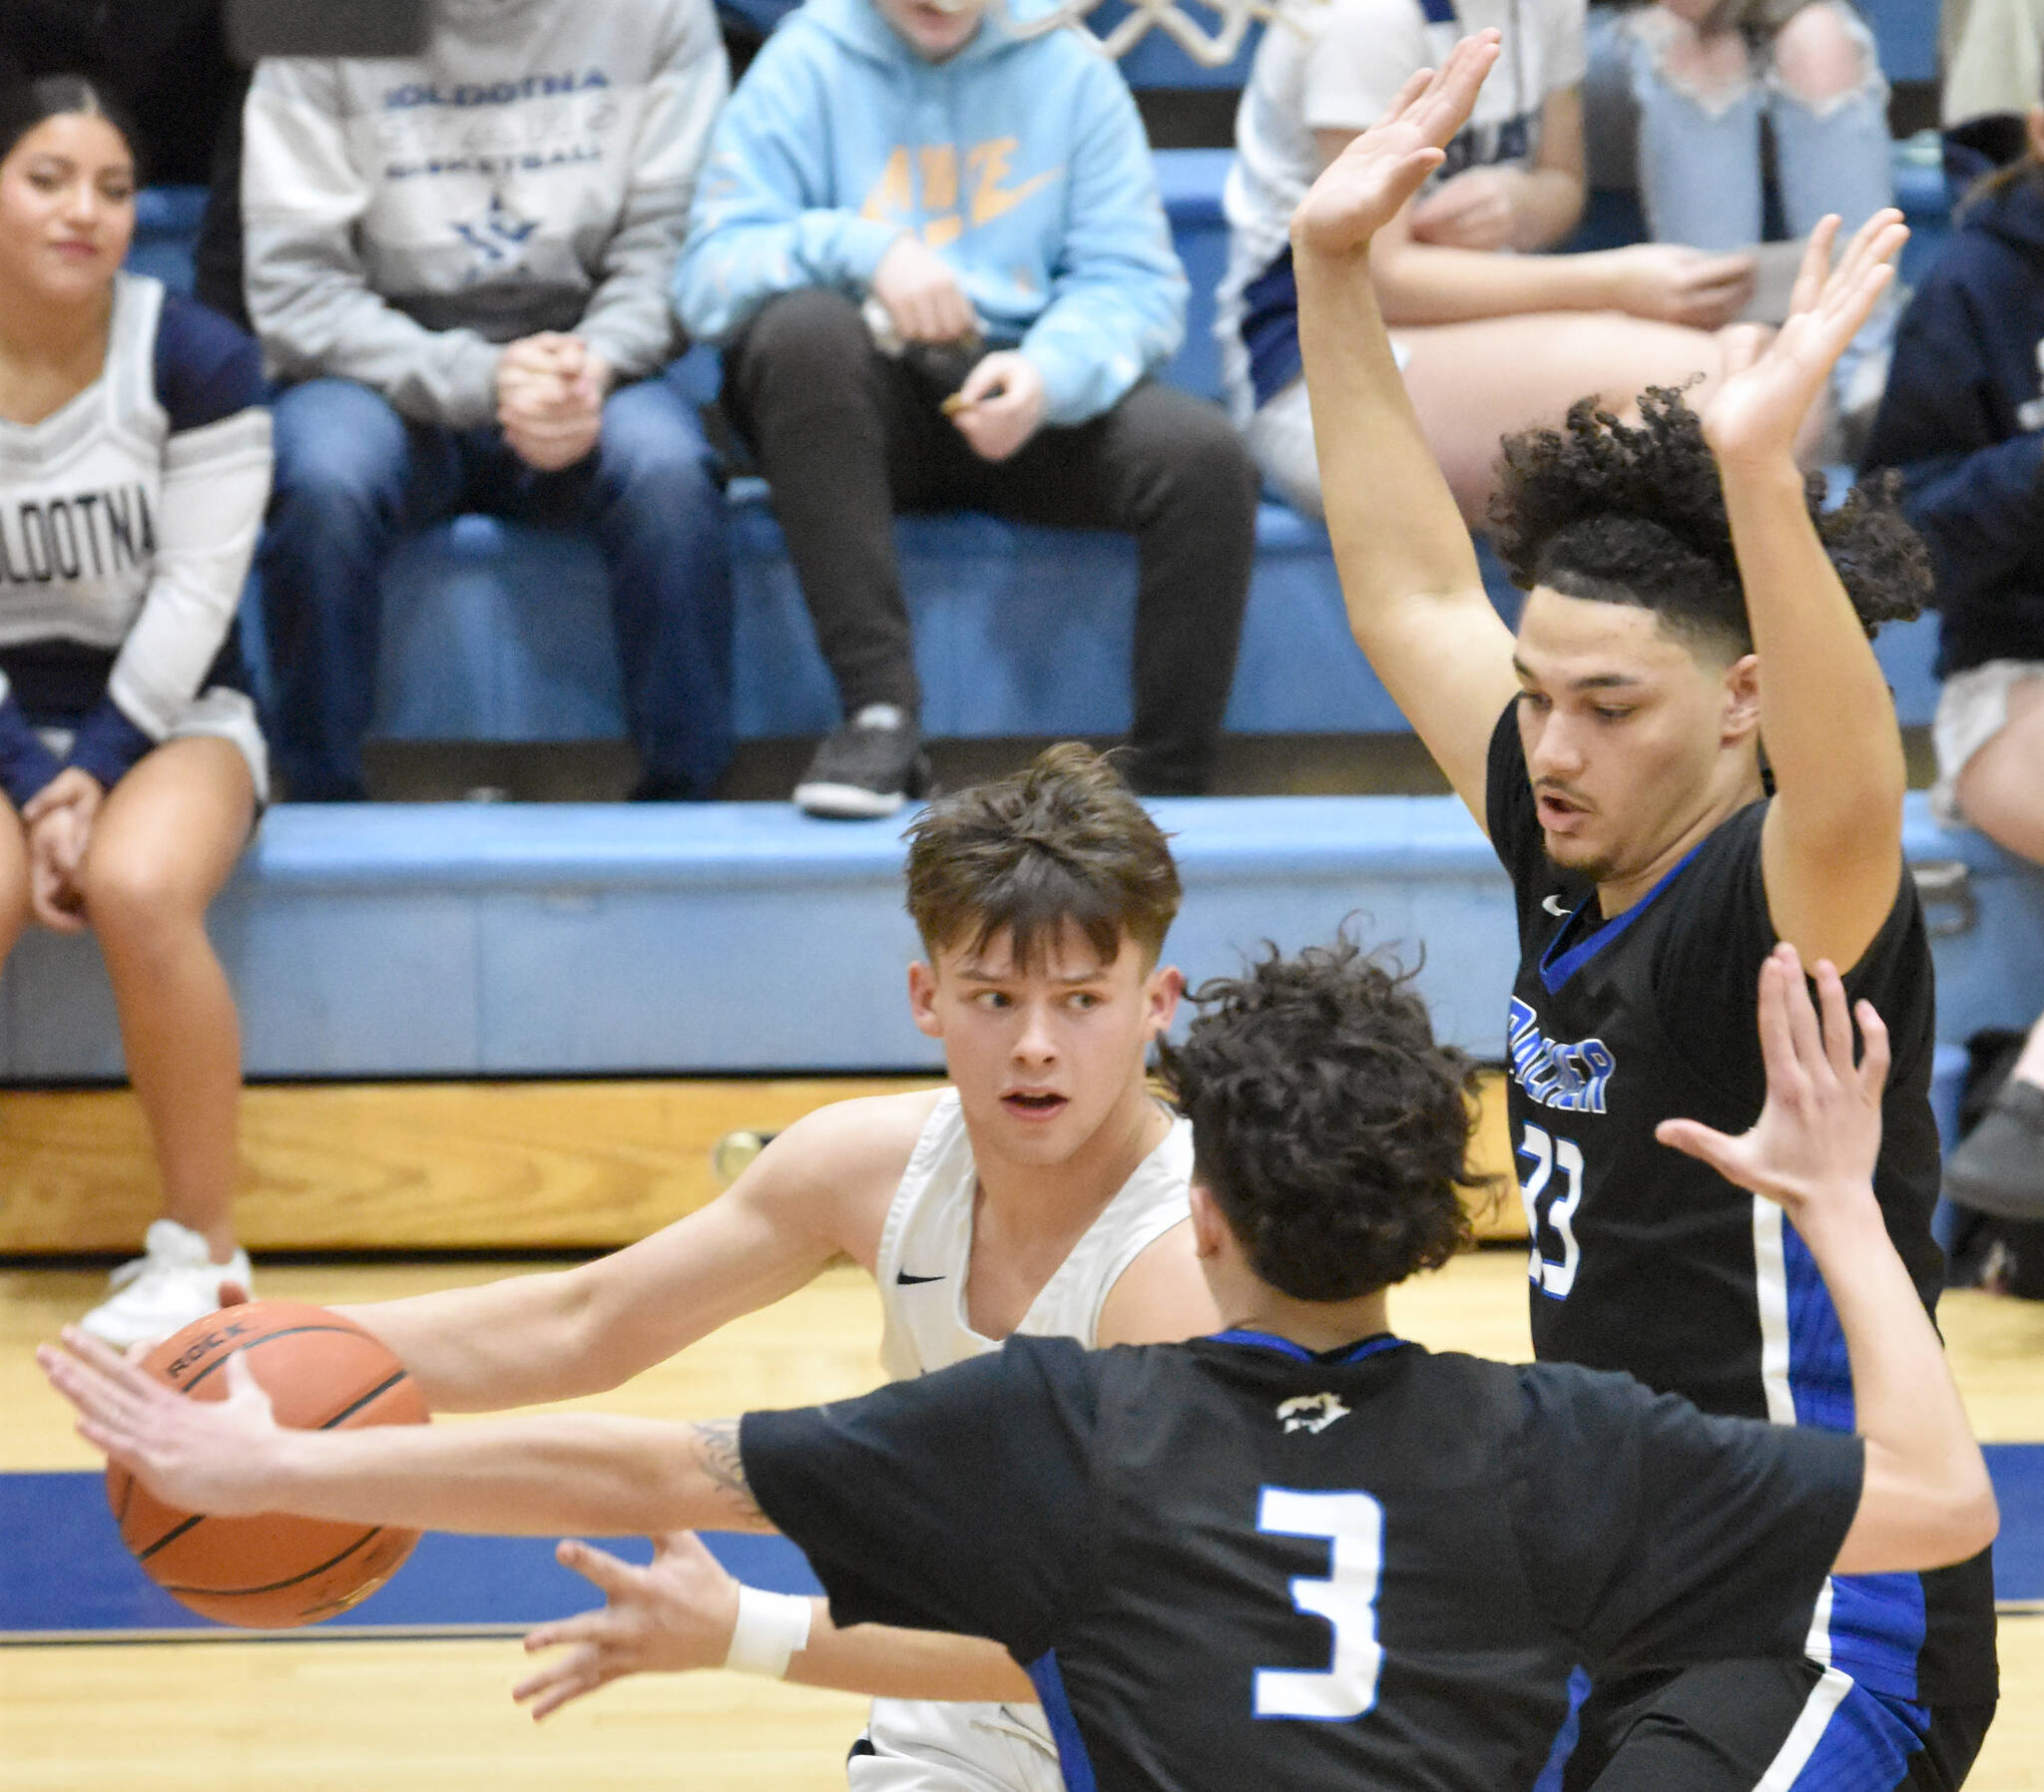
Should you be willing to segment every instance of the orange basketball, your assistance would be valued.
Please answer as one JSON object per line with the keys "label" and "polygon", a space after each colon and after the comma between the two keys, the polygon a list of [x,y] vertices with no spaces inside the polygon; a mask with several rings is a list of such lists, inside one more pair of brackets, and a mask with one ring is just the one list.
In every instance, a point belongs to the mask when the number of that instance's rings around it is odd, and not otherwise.
{"label": "orange basketball", "polygon": [[[191,1609],[230,1625],[277,1630],[317,1622],[357,1603],[380,1586],[410,1554],[418,1532],[273,1515],[220,1518],[184,1513],[154,1500],[122,1467],[108,1465],[107,1493],[124,1542],[154,1581]],[[375,1337],[331,1311],[303,1303],[259,1301],[213,1314],[163,1341],[143,1364],[159,1381],[196,1399],[224,1398],[227,1361],[243,1353],[281,1425],[304,1429],[427,1421],[425,1402],[397,1359]]]}

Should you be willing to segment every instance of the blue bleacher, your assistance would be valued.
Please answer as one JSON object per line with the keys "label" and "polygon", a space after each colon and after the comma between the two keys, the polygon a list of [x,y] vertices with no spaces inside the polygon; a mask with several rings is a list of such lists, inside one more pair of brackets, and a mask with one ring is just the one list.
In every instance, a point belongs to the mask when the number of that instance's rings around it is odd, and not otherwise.
{"label": "blue bleacher", "polygon": [[[899,829],[815,823],[782,804],[284,806],[271,813],[210,921],[240,998],[248,1073],[271,1079],[933,1070],[937,1048],[908,1024],[903,975],[917,948],[901,903]],[[1425,957],[1419,981],[1445,1038],[1497,1058],[1517,944],[1505,879],[1470,817],[1448,796],[1179,798],[1154,805],[1181,863],[1187,898],[1168,951],[1194,980],[1232,972],[1267,939],[1288,948],[1325,940],[1347,919],[1361,938]],[[1905,807],[1905,851],[1926,890],[1938,981],[1939,1038],[1956,1043],[1983,1026],[2024,1027],[2044,1005],[2044,871],[2011,860],[1976,835],[1938,829],[1918,794]],[[0,981],[0,1080],[68,1083],[118,1077],[121,1064],[112,1001],[92,941],[31,932]]]}

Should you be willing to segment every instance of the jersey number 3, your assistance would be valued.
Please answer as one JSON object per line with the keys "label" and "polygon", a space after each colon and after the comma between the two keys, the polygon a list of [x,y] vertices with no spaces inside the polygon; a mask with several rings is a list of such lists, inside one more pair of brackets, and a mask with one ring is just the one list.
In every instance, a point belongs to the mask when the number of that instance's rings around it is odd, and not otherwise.
{"label": "jersey number 3", "polygon": [[1328,1575],[1293,1577],[1289,1589],[1296,1609],[1324,1617],[1332,1626],[1331,1665],[1324,1671],[1259,1668],[1254,1675],[1254,1711],[1257,1718],[1347,1720],[1366,1714],[1375,1705],[1383,1652],[1376,1632],[1376,1605],[1382,1573],[1383,1511],[1377,1500],[1361,1492],[1304,1492],[1265,1486],[1260,1495],[1258,1530],[1266,1534],[1325,1539],[1331,1544]]}
{"label": "jersey number 3", "polygon": [[[1529,1121],[1518,1154],[1530,1162],[1520,1181],[1530,1240],[1529,1272],[1532,1283],[1553,1299],[1565,1299],[1573,1287],[1581,1252],[1571,1224],[1582,1195],[1584,1162],[1579,1145],[1567,1138],[1557,1138]],[[1546,1259],[1542,1251],[1542,1221],[1558,1235],[1562,1246],[1561,1262]],[[1552,1188],[1558,1172],[1566,1186]]]}

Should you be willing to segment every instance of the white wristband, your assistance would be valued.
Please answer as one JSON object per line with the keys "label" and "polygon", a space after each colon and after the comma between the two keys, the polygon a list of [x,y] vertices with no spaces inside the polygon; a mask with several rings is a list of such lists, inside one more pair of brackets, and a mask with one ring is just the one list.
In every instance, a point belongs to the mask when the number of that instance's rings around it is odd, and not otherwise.
{"label": "white wristband", "polygon": [[781,1679],[786,1675],[791,1655],[807,1646],[813,1608],[809,1597],[772,1593],[741,1583],[739,1590],[739,1611],[725,1664],[728,1669]]}

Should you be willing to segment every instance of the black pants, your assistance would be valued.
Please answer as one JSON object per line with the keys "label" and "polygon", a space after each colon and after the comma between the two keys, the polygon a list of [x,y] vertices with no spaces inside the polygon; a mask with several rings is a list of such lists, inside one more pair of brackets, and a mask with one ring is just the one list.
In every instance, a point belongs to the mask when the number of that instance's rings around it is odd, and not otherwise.
{"label": "black pants", "polygon": [[1206,789],[1227,704],[1254,554],[1258,478],[1241,440],[1218,408],[1163,384],[1141,382],[1104,416],[1074,428],[1045,427],[1004,463],[983,462],[939,410],[946,387],[877,352],[855,305],[837,291],[810,287],[771,300],[727,354],[725,398],[768,482],[792,563],[847,714],[873,701],[920,707],[890,520],[896,511],[969,508],[1031,523],[1127,530],[1137,537],[1140,568],[1134,650],[1133,782],[1153,794]]}
{"label": "black pants", "polygon": [[1599,1684],[1581,1708],[1579,1739],[1562,1777],[1563,1792],[1755,1792],[1764,1782],[1805,1792],[1956,1792],[1973,1763],[1993,1715],[1993,1705],[1910,1707],[1877,1698],[1856,1686],[1835,1702],[1819,1684],[1823,1671],[1810,1662],[1735,1661]]}

